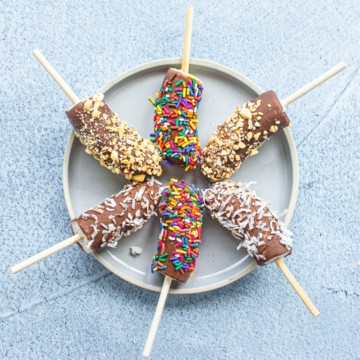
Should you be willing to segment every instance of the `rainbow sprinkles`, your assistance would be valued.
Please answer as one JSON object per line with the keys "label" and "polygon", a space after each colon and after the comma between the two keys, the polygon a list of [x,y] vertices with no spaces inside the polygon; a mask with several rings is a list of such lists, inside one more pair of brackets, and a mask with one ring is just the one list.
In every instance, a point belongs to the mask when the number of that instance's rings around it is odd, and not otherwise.
{"label": "rainbow sprinkles", "polygon": [[204,206],[203,201],[198,191],[194,185],[188,185],[185,181],[181,180],[171,179],[164,193],[164,200],[159,207],[161,231],[157,247],[157,252],[154,256],[151,267],[152,272],[160,271],[164,274],[172,278],[181,282],[185,282],[194,270],[199,252],[199,245],[201,241],[201,229],[203,218]]}
{"label": "rainbow sprinkles", "polygon": [[197,128],[198,120],[198,108],[202,98],[203,87],[202,82],[191,74],[186,74],[179,69],[170,68],[167,72],[160,90],[156,95],[155,101],[151,96],[149,99],[154,105],[154,133],[150,134],[151,140],[156,143],[161,154],[167,164],[171,165],[175,164],[185,168],[185,171],[196,168],[202,154]]}

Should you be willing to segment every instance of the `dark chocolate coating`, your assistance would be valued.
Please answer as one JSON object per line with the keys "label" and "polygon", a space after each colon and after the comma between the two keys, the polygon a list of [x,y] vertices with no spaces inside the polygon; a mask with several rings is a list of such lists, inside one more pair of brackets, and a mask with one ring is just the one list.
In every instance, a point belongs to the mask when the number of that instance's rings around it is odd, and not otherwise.
{"label": "dark chocolate coating", "polygon": [[[167,257],[164,263],[167,267],[166,269],[161,271],[163,273],[162,274],[166,275],[179,282],[185,283],[188,279],[192,273],[188,271],[181,273],[175,269],[174,265],[172,263],[169,259],[171,257]],[[171,255],[175,250],[176,252],[176,243],[175,241],[171,241],[167,239],[165,242],[166,246],[165,247],[165,252],[167,252]]]}
{"label": "dark chocolate coating", "polygon": [[268,138],[279,130],[289,126],[290,122],[279,100],[274,91],[268,91],[248,102],[242,107],[237,108],[234,114],[229,118],[223,124],[219,125],[217,130],[212,136],[203,150],[203,155],[201,159],[201,170],[212,181],[218,181],[223,180],[231,176],[240,166],[243,161],[248,157],[256,154],[258,149]]}

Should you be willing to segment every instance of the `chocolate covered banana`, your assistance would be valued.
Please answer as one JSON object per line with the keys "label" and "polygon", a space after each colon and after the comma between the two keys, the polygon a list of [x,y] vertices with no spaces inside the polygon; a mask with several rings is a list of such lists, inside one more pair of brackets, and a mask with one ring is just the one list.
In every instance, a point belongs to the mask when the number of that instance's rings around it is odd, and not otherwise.
{"label": "chocolate covered banana", "polygon": [[256,196],[255,192],[245,185],[229,180],[216,183],[210,188],[204,191],[203,196],[206,209],[210,212],[211,216],[219,221],[222,226],[231,231],[232,235],[240,241],[238,249],[245,248],[251,257],[253,257],[259,265],[264,265],[278,258],[284,257],[290,254],[292,250],[292,241],[290,232],[268,207],[268,203]]}
{"label": "chocolate covered banana", "polygon": [[203,87],[202,82],[191,74],[187,74],[180,70],[171,67],[167,72],[159,92],[156,96],[155,100],[150,99],[154,106],[154,132],[151,136],[152,141],[156,143],[162,156],[167,164],[171,165],[175,164],[185,168],[185,171],[195,168],[200,161],[200,157],[202,153],[199,140],[197,127],[198,123],[198,108],[202,98]]}
{"label": "chocolate covered banana", "polygon": [[185,181],[181,180],[171,179],[164,193],[164,199],[159,207],[161,230],[157,247],[157,252],[154,256],[151,267],[152,272],[159,271],[168,276],[180,282],[186,282],[193,271],[194,271],[199,253],[199,246],[201,242],[201,236],[203,216],[203,201],[198,191],[194,185],[188,185]]}
{"label": "chocolate covered banana", "polygon": [[85,252],[92,252],[95,250],[106,246],[111,247],[115,247],[120,239],[129,235],[139,229],[154,215],[161,196],[160,183],[153,178],[141,183],[135,183],[126,185],[121,191],[108,198],[101,204],[89,210],[72,220],[72,224],[75,232],[81,236],[79,243]]}
{"label": "chocolate covered banana", "polygon": [[143,139],[136,130],[120,120],[117,114],[112,112],[104,100],[103,95],[99,94],[91,98],[90,97],[74,105],[66,114],[75,131],[76,135],[82,144],[86,146],[86,152],[92,155],[103,166],[115,173],[124,175],[127,180],[132,179],[136,181],[144,181],[146,175],[152,175],[159,176],[163,173],[160,165],[161,157],[158,151],[149,139]]}
{"label": "chocolate covered banana", "polygon": [[274,134],[285,127],[289,126],[290,122],[276,94],[272,91],[268,91],[248,102],[241,107],[238,107],[231,117],[218,127],[209,140],[203,151],[203,155],[201,159],[201,170],[210,180],[214,182],[226,179],[232,175],[241,165],[244,160],[249,156],[255,155],[262,144]]}
{"label": "chocolate covered banana", "polygon": [[68,247],[76,243],[80,245],[85,252],[91,253],[106,246],[111,247],[115,247],[120,239],[129,235],[139,229],[154,215],[161,196],[161,192],[160,183],[153,178],[151,178],[142,183],[136,182],[127,185],[118,193],[108,198],[101,204],[85,212],[78,217],[72,220],[72,224],[75,234],[69,238],[11,267],[11,271],[15,273],[24,269],[31,265]]}

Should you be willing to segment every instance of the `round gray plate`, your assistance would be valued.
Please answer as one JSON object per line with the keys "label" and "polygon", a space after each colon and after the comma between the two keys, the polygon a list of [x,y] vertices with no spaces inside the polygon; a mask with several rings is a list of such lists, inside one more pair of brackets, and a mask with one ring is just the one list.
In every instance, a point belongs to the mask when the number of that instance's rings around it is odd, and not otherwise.
{"label": "round gray plate", "polygon": [[[288,209],[284,223],[289,224],[296,203],[298,188],[298,164],[295,146],[289,128],[274,135],[261,149],[258,155],[249,158],[233,176],[233,180],[244,182],[257,181],[252,187],[262,197],[270,201],[273,210],[281,211]],[[250,272],[256,265],[244,250],[236,251],[238,242],[206,213],[204,220],[204,225],[199,259],[195,273],[186,284],[172,283],[171,293],[195,293],[207,291],[227,285]],[[145,64],[124,73],[112,80],[101,89],[113,111],[118,113],[121,119],[135,127],[145,138],[153,131],[153,106],[147,99],[158,91],[167,70],[170,66],[180,68],[181,59],[166,59]],[[222,122],[233,113],[236,107],[255,97],[263,91],[245,77],[223,66],[205,60],[191,60],[190,72],[204,81],[203,99],[199,111],[199,133],[201,142],[204,146],[218,124]],[[119,191],[127,182],[122,176],[113,174],[84,152],[84,148],[72,133],[67,144],[64,161],[63,176],[65,198],[69,213],[72,218],[103,201],[108,196]],[[95,255],[99,262],[118,276],[134,284],[150,290],[160,291],[163,280],[162,274],[150,274],[150,264],[157,243],[159,231],[159,217],[153,217],[141,230],[120,241],[116,249],[104,249]],[[209,186],[207,178],[198,170],[186,173],[181,168],[164,165],[161,180],[165,185],[171,177],[181,178],[203,189]],[[139,246],[144,250],[140,256],[132,257],[129,252],[129,246]]]}

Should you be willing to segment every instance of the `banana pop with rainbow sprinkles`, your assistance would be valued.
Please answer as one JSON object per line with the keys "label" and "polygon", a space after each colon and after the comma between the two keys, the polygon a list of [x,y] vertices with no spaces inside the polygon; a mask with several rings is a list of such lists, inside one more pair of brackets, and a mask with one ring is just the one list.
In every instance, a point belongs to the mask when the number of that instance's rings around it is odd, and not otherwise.
{"label": "banana pop with rainbow sprinkles", "polygon": [[163,195],[164,199],[159,206],[161,232],[158,241],[156,253],[153,258],[151,266],[151,272],[161,272],[165,277],[154,316],[144,350],[143,356],[149,356],[154,341],[170,286],[173,279],[180,282],[185,283],[194,271],[199,253],[199,246],[201,242],[201,236],[204,211],[204,204],[199,191],[194,185],[190,185],[182,180],[171,179]]}
{"label": "banana pop with rainbow sprinkles", "polygon": [[150,97],[149,100],[154,104],[154,133],[150,134],[152,141],[156,143],[163,158],[168,165],[177,165],[184,167],[185,171],[195,169],[200,162],[200,158],[202,154],[197,128],[198,122],[198,113],[199,105],[202,99],[203,87],[202,81],[189,73],[189,65],[193,12],[193,8],[188,8],[187,13],[185,34],[184,37],[184,45],[181,70],[173,68],[168,69],[159,92],[156,95],[155,100]]}
{"label": "banana pop with rainbow sprinkles", "polygon": [[154,105],[154,132],[150,137],[157,145],[161,154],[168,165],[179,165],[187,170],[195,168],[199,162],[202,153],[198,136],[197,123],[198,125],[198,108],[202,98],[203,87],[201,81],[193,76],[175,68],[170,68],[167,73],[163,81],[162,86],[156,96],[155,100],[151,98],[150,99]]}

